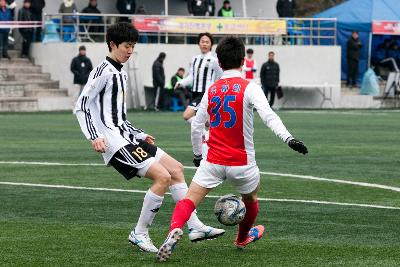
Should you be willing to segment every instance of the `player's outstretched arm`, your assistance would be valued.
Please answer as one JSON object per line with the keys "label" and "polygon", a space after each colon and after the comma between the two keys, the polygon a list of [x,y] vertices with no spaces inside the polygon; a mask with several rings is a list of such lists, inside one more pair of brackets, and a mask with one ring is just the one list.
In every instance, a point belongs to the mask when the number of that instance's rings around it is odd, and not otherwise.
{"label": "player's outstretched arm", "polygon": [[185,78],[175,84],[174,89],[177,89],[179,87],[185,87],[192,86],[193,82],[193,78],[194,66],[193,67],[194,59],[196,57],[193,57],[188,74]]}
{"label": "player's outstretched arm", "polygon": [[245,94],[245,98],[246,104],[252,105],[257,111],[260,117],[266,126],[272,130],[282,141],[286,142],[291,139],[292,139],[292,135],[288,131],[277,114],[272,110],[265,95],[260,86],[253,83],[250,83],[247,88]]}
{"label": "player's outstretched arm", "polygon": [[308,153],[308,150],[304,143],[301,141],[296,139],[292,139],[288,142],[288,146],[295,151],[296,151],[304,155]]}

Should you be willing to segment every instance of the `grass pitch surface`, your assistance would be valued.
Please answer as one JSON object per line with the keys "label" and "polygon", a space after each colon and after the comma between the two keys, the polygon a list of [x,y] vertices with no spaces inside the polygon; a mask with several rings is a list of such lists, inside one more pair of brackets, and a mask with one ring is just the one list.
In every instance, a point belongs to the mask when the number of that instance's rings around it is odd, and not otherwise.
{"label": "grass pitch surface", "polygon": [[[0,265],[15,266],[68,266],[86,265],[109,266],[119,265],[142,266],[218,266],[400,266],[400,192],[395,190],[400,188],[400,111],[346,111],[342,112],[308,111],[282,111],[278,113],[291,133],[306,143],[310,152],[306,157],[292,151],[268,130],[257,117],[255,125],[255,144],[257,161],[261,171],[296,175],[262,175],[260,196],[274,201],[260,201],[260,213],[256,222],[266,226],[268,233],[266,237],[242,251],[238,251],[232,244],[236,233],[236,227],[228,227],[226,235],[218,239],[191,245],[186,234],[168,263],[156,264],[154,255],[141,252],[128,244],[127,237],[139,214],[144,193],[120,192],[66,188],[51,188],[4,184],[4,182],[70,186],[75,187],[147,190],[150,184],[145,178],[127,181],[111,168],[101,166],[63,165],[55,166],[18,164],[14,162],[102,163],[101,157],[92,151],[89,143],[85,140],[73,115],[65,113],[0,114],[0,230]],[[187,166],[191,166],[192,157],[189,128],[178,113],[147,113],[131,112],[128,117],[135,125],[156,137],[156,144]],[[150,231],[152,239],[159,246],[165,238],[174,204],[170,196],[166,197]],[[198,216],[207,224],[220,227],[213,214],[214,198],[208,198],[199,206]],[[392,188],[386,189],[318,180],[300,179],[296,174],[354,182],[384,185]],[[210,193],[215,196],[234,192],[230,184],[225,184]],[[340,205],[340,203],[361,204],[387,206],[393,209]],[[333,202],[333,204],[303,203],[296,200],[311,200]],[[189,184],[195,170],[185,169],[186,180]],[[282,199],[291,199],[295,202],[286,202]]]}

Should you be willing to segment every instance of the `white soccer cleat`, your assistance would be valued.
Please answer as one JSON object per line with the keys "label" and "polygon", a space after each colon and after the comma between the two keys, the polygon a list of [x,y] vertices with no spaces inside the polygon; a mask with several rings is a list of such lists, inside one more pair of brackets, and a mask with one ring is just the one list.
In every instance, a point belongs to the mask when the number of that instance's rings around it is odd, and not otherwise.
{"label": "white soccer cleat", "polygon": [[225,232],[225,230],[216,228],[214,228],[210,226],[203,225],[201,228],[197,229],[189,229],[189,238],[191,242],[197,242],[205,240],[209,240],[214,239],[224,234]]}
{"label": "white soccer cleat", "polygon": [[163,262],[169,259],[177,243],[183,234],[183,233],[182,229],[178,228],[174,228],[168,235],[166,239],[159,249],[157,253],[157,258],[156,256],[157,261],[162,262]]}
{"label": "white soccer cleat", "polygon": [[154,245],[148,234],[135,234],[133,230],[128,237],[129,242],[134,246],[138,246],[141,250],[146,252],[157,253],[158,250]]}

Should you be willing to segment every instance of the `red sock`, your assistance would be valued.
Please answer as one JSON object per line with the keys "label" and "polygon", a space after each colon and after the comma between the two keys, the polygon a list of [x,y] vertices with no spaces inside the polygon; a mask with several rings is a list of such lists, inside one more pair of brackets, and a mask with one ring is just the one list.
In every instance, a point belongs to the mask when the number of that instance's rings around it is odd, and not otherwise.
{"label": "red sock", "polygon": [[239,225],[239,228],[237,240],[239,242],[243,242],[247,237],[249,231],[253,225],[255,221],[259,211],[258,200],[254,201],[256,202],[244,202],[246,208],[246,212],[245,216],[243,220]]}
{"label": "red sock", "polygon": [[195,208],[195,206],[193,202],[189,199],[183,199],[179,201],[178,201],[175,207],[172,217],[171,221],[170,230],[171,231],[176,228],[182,228],[184,225],[189,219],[191,215]]}

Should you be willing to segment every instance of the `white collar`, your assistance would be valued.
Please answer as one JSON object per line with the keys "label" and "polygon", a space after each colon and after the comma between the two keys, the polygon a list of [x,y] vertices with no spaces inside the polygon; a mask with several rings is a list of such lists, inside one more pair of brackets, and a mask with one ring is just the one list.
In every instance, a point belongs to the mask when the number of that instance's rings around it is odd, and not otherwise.
{"label": "white collar", "polygon": [[206,53],[205,54],[201,53],[201,57],[206,57],[212,54],[212,52],[210,51]]}
{"label": "white collar", "polygon": [[242,73],[239,70],[233,69],[229,70],[227,70],[223,72],[223,74],[221,78],[222,79],[237,77],[242,77]]}

